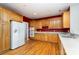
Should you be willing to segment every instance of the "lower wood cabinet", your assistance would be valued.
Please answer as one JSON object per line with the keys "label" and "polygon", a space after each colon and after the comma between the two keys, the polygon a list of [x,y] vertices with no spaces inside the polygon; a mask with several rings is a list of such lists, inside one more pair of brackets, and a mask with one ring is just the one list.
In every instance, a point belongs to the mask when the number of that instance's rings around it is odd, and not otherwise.
{"label": "lower wood cabinet", "polygon": [[61,55],[66,55],[66,53],[61,41],[60,42],[60,37],[58,41],[59,53]]}
{"label": "lower wood cabinet", "polygon": [[56,34],[42,33],[37,33],[34,35],[36,36],[31,39],[37,40],[46,41],[56,43],[58,42],[58,35]]}
{"label": "lower wood cabinet", "polygon": [[59,37],[58,34],[54,34],[42,33],[37,33],[34,35],[36,36],[31,38],[34,40],[47,41],[48,42],[55,43],[56,47],[56,51],[57,53],[55,54],[60,55],[66,55],[66,53],[62,44],[62,42],[61,42]]}
{"label": "lower wood cabinet", "polygon": [[58,35],[56,34],[47,34],[47,37],[48,41],[56,43],[58,42]]}

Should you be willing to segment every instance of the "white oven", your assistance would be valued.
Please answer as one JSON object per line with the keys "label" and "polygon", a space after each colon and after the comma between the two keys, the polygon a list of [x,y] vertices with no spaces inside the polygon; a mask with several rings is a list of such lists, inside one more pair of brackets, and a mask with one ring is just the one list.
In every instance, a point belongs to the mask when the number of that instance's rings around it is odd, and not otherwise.
{"label": "white oven", "polygon": [[34,27],[30,27],[30,37],[34,37],[35,30]]}

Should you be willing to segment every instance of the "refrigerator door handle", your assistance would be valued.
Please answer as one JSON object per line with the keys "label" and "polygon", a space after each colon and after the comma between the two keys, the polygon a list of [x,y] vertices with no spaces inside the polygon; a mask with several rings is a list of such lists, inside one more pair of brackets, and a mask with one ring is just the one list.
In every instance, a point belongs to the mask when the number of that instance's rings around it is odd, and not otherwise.
{"label": "refrigerator door handle", "polygon": [[17,29],[15,29],[14,32],[15,34],[17,31]]}

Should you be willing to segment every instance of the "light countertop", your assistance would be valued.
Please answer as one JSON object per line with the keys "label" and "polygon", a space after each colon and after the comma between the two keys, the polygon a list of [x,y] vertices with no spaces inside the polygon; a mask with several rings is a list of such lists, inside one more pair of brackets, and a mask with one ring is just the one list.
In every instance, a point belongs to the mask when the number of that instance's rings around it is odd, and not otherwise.
{"label": "light countertop", "polygon": [[63,35],[59,34],[60,39],[64,48],[67,55],[79,55],[79,37],[75,38],[66,38],[61,36]]}

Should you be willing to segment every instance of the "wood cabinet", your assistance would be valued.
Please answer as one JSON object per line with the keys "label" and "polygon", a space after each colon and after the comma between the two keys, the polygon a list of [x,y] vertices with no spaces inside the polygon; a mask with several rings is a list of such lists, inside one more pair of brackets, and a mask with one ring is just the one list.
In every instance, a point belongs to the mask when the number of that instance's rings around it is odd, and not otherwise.
{"label": "wood cabinet", "polygon": [[54,42],[57,43],[58,41],[58,35],[56,34],[47,34],[47,37],[50,42]]}
{"label": "wood cabinet", "polygon": [[36,22],[32,20],[31,22],[30,20],[30,27],[35,27],[36,30]]}
{"label": "wood cabinet", "polygon": [[23,22],[23,16],[18,14],[19,13],[17,13],[6,8],[2,8],[4,14],[9,16],[6,17],[10,18],[8,20],[18,21],[19,22]]}
{"label": "wood cabinet", "polygon": [[34,20],[30,21],[30,25],[31,27],[35,27],[35,29],[42,29],[42,27],[47,26],[48,26],[49,29],[56,28],[62,28],[63,27],[62,18],[63,17],[58,17],[56,18],[50,18],[46,19]]}
{"label": "wood cabinet", "polygon": [[66,55],[66,53],[61,41],[60,40],[59,36],[57,35],[59,34],[54,34],[42,33],[37,33],[36,32],[35,37],[31,37],[32,40],[38,40],[42,41],[51,42],[53,45],[53,42],[56,46],[55,45],[56,49],[56,54],[61,55]]}
{"label": "wood cabinet", "polygon": [[49,26],[49,19],[44,19],[40,20],[42,24],[42,26]]}
{"label": "wood cabinet", "polygon": [[40,40],[44,41],[45,37],[44,38],[45,34],[35,34],[34,40]]}
{"label": "wood cabinet", "polygon": [[1,7],[0,8],[0,54],[5,52],[5,51],[10,49],[10,32],[11,34],[10,29],[10,21],[12,20],[22,22],[23,20],[23,16],[20,15],[15,13],[16,12],[13,12],[5,8]]}
{"label": "wood cabinet", "polygon": [[61,40],[60,42],[60,37],[58,41],[59,53],[61,55],[66,55],[66,53],[63,46]]}
{"label": "wood cabinet", "polygon": [[37,24],[35,25],[37,25],[37,29],[42,29],[42,24],[41,20],[36,21]]}
{"label": "wood cabinet", "polygon": [[38,21],[33,20],[31,21],[30,22],[30,27],[35,27],[35,29],[42,29],[42,24],[41,20],[36,20]]}
{"label": "wood cabinet", "polygon": [[62,24],[63,24],[62,21],[62,17],[58,17],[56,18],[50,19],[49,26],[50,29],[55,28],[62,28],[63,27]]}
{"label": "wood cabinet", "polygon": [[63,14],[63,28],[70,28],[70,12],[69,11],[65,11]]}
{"label": "wood cabinet", "polygon": [[8,15],[7,15],[3,9],[4,8],[0,8],[0,54],[5,52],[5,51],[10,49],[10,23]]}
{"label": "wood cabinet", "polygon": [[2,24],[3,22],[2,27],[2,33],[3,37],[2,35],[3,39],[2,37],[3,41],[3,46],[4,44],[3,49],[6,50],[10,49],[10,21],[3,21]]}
{"label": "wood cabinet", "polygon": [[57,43],[58,41],[58,35],[56,34],[42,33],[37,33],[36,32],[35,37],[33,37],[34,40],[38,40],[50,42]]}
{"label": "wood cabinet", "polygon": [[66,53],[62,44],[58,35],[57,34],[53,34],[43,33],[36,33],[34,38],[33,36],[31,39],[36,40],[44,41],[54,43],[56,44],[56,48],[57,54],[62,55],[66,55]]}
{"label": "wood cabinet", "polygon": [[1,18],[2,14],[1,13],[2,11],[0,7],[0,53],[3,49],[3,44],[2,33],[2,22]]}

